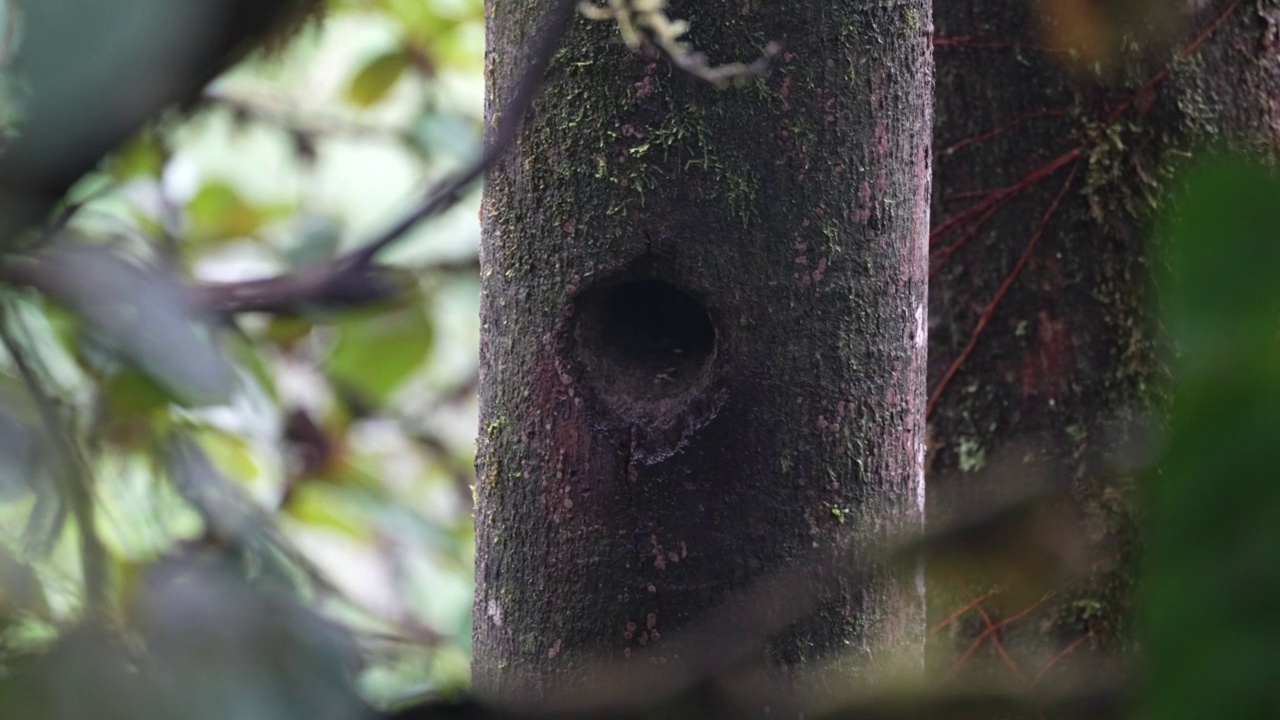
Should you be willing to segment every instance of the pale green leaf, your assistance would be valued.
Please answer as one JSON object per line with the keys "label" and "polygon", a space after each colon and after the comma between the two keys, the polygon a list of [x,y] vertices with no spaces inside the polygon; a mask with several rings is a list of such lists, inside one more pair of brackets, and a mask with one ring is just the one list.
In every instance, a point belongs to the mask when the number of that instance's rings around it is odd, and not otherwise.
{"label": "pale green leaf", "polygon": [[409,53],[402,47],[377,56],[364,65],[352,79],[347,89],[347,98],[354,104],[360,107],[369,107],[378,103],[384,99],[410,66],[412,59]]}
{"label": "pale green leaf", "polygon": [[369,399],[381,402],[413,373],[423,367],[432,348],[433,328],[425,308],[420,301],[401,308],[360,315],[340,323],[339,341],[327,363],[331,377]]}

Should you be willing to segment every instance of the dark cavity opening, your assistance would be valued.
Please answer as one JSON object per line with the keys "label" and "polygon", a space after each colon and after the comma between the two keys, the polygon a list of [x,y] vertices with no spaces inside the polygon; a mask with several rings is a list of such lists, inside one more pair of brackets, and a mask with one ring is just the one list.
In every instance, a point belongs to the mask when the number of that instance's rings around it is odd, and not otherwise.
{"label": "dark cavity opening", "polygon": [[668,397],[679,394],[697,383],[715,352],[716,331],[706,309],[695,299],[672,284],[658,280],[647,279],[632,281],[588,293],[582,299],[577,313],[578,325],[576,336],[578,358],[600,388],[612,395],[622,394],[633,399]]}

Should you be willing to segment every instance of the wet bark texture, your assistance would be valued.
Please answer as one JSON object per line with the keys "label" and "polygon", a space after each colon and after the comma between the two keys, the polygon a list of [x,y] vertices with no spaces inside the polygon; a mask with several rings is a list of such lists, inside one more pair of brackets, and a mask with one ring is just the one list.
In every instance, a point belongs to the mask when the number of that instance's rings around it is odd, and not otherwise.
{"label": "wet bark texture", "polygon": [[[919,528],[922,513],[926,257],[930,171],[930,12],[927,2],[705,0],[673,3],[670,15],[692,21],[689,40],[715,61],[753,60],[768,40],[783,46],[769,77],[722,91],[621,46],[615,26],[579,20],[571,29],[515,151],[489,174],[483,209],[481,426],[478,464],[474,682],[479,693],[540,699],[576,689],[600,669],[639,678],[651,668],[697,660],[689,630],[725,620],[724,604],[758,582],[835,543],[863,517],[885,531]],[[778,669],[821,663],[863,669],[888,648],[921,643],[924,611],[916,579],[877,575],[859,586],[843,581],[778,637],[758,644],[750,659]],[[511,122],[494,109],[512,91],[544,8],[524,0],[491,0],[488,4],[488,122]],[[735,641],[757,632],[747,614],[725,625]]]}
{"label": "wet bark texture", "polygon": [[[1132,472],[1144,451],[1137,428],[1161,409],[1162,368],[1158,358],[1149,273],[1159,254],[1147,242],[1162,192],[1187,153],[1210,143],[1237,142],[1271,153],[1280,127],[1280,60],[1276,56],[1278,4],[1255,0],[1182,3],[1173,9],[1189,14],[1182,32],[1118,57],[1104,76],[1066,73],[1068,54],[1048,51],[1038,12],[1051,4],[1013,0],[951,0],[936,3],[937,112],[931,258],[929,381],[931,390],[929,496],[955,496],[1035,478],[1067,483],[1097,561],[1089,579],[1063,587],[1037,611],[1001,628],[999,635],[1012,660],[999,658],[990,639],[977,658],[1033,676],[1064,652],[1117,651],[1131,642],[1128,620],[1137,544]],[[988,588],[971,587],[965,593],[937,596],[931,609],[943,618]],[[977,612],[953,626],[966,644],[987,626]],[[987,605],[997,622],[1025,608],[999,605],[999,596]],[[947,516],[949,507],[930,505],[930,521]]]}

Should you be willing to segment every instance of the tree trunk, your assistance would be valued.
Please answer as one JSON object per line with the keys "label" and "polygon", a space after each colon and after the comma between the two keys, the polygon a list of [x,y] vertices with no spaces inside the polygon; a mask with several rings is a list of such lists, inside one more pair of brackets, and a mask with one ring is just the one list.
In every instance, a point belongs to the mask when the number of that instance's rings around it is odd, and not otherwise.
{"label": "tree trunk", "polygon": [[[1137,539],[1131,496],[1135,430],[1160,413],[1163,370],[1157,356],[1150,273],[1149,222],[1176,164],[1209,141],[1252,142],[1266,150],[1277,139],[1280,62],[1275,51],[1280,13],[1274,0],[1234,0],[1160,5],[1168,12],[1190,13],[1183,30],[1165,45],[1114,57],[1100,79],[1088,66],[1071,77],[1069,53],[1046,50],[1053,34],[1071,30],[1062,15],[1046,36],[1038,14],[1068,7],[1101,10],[1118,4],[1013,0],[940,1],[936,7],[938,80],[930,310],[930,497],[969,493],[993,482],[1024,482],[1030,472],[1067,483],[1099,562],[1090,578],[1059,589],[1052,602],[1000,629],[1007,663],[992,642],[985,657],[1030,677],[1061,662],[1063,654],[1093,648],[1114,652],[1130,644],[1129,601]],[[985,602],[991,621],[969,612],[965,643],[988,625],[1024,610],[998,601]],[[941,595],[934,608],[943,617],[989,588],[969,587],[961,596]],[[930,520],[943,517],[948,508],[930,506]]]}
{"label": "tree trunk", "polygon": [[[752,60],[768,40],[782,45],[768,77],[721,91],[659,60],[626,51],[612,23],[574,23],[517,146],[489,175],[483,210],[481,428],[478,463],[474,681],[479,693],[540,701],[579,688],[597,671],[633,678],[665,666],[697,668],[710,651],[697,631],[718,622],[717,643],[741,643],[772,678],[791,677],[801,666],[864,672],[904,645],[919,658],[924,606],[916,576],[883,572],[770,594],[780,607],[726,611],[735,597],[801,562],[817,563],[805,577],[823,578],[853,527],[881,533],[916,530],[922,525],[926,261],[930,172],[931,23],[928,3],[703,1],[674,3],[670,13],[693,23],[688,40],[714,60]],[[524,0],[489,0],[488,11],[489,123],[516,122],[495,114],[497,102],[512,93],[543,10]]]}

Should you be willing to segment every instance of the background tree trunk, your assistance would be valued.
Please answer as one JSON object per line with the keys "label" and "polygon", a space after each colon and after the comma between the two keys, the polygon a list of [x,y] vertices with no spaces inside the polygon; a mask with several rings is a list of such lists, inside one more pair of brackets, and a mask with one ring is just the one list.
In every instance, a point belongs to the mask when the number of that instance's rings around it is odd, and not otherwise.
{"label": "background tree trunk", "polygon": [[[478,462],[474,683],[479,692],[505,698],[541,698],[572,689],[603,668],[625,676],[694,660],[703,652],[690,630],[719,622],[716,643],[746,642],[783,617],[777,638],[745,644],[765,667],[868,668],[895,646],[921,647],[924,609],[917,579],[879,574],[862,583],[835,582],[814,606],[790,604],[735,614],[722,608],[755,583],[827,549],[864,520],[880,531],[915,530],[922,520],[926,251],[930,166],[931,21],[928,3],[703,1],[674,3],[670,14],[693,22],[688,39],[715,61],[752,60],[768,40],[783,46],[768,78],[723,91],[622,47],[613,24],[577,22],[555,60],[521,141],[489,176],[483,213],[481,432]],[[494,113],[499,99],[510,95],[543,10],[524,0],[490,0],[487,7],[490,123],[515,122]],[[785,588],[798,603],[816,588]]]}
{"label": "background tree trunk", "polygon": [[[1162,367],[1157,355],[1150,282],[1149,221],[1176,164],[1208,142],[1249,142],[1270,153],[1279,128],[1280,60],[1276,55],[1278,3],[1256,0],[1169,4],[1165,12],[1190,13],[1183,31],[1114,58],[1100,78],[1087,66],[1069,78],[1070,54],[1052,51],[1039,19],[1069,5],[1104,18],[1108,3],[1028,2],[1024,0],[972,0],[936,3],[938,83],[930,306],[930,491],[934,498],[985,492],[990,483],[1023,482],[1031,474],[1068,483],[1098,561],[1091,578],[1059,588],[1051,600],[996,635],[1010,658],[998,658],[994,640],[978,655],[1030,678],[1071,652],[1091,648],[1115,652],[1131,640],[1128,612],[1137,542],[1131,495],[1136,430],[1161,409]],[[984,604],[990,619],[971,611],[958,626],[967,641],[983,629],[1027,608],[1005,603],[997,596]],[[990,587],[937,596],[933,607],[942,618]],[[945,516],[949,508],[931,505],[930,520]],[[1054,32],[1070,31],[1059,12]]]}

